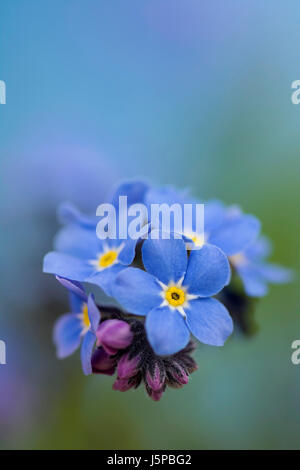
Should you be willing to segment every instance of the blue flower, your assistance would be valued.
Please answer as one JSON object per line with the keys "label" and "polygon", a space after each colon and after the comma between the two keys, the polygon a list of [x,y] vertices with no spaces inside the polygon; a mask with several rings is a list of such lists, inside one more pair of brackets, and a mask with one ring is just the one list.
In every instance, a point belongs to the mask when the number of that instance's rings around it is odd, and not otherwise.
{"label": "blue flower", "polygon": [[[145,203],[145,196],[150,186],[144,181],[135,180],[133,181],[126,181],[118,185],[115,189],[111,198],[111,203],[115,208],[118,215],[119,207],[119,196],[127,196],[127,203],[128,207],[137,203]],[[95,215],[87,215],[81,212],[75,205],[68,203],[62,203],[58,210],[58,219],[64,224],[77,224],[83,227],[95,230],[99,218]]]}
{"label": "blue flower", "polygon": [[111,286],[116,276],[125,266],[130,265],[135,256],[135,250],[136,240],[115,240],[111,239],[103,240],[98,239],[95,231],[72,224],[63,228],[56,237],[55,242],[56,251],[51,252],[46,255],[44,259],[44,272],[54,274],[75,281],[86,282],[98,285],[107,295],[111,295]]}
{"label": "blue flower", "polygon": [[[252,215],[244,214],[238,207],[234,206],[227,208],[220,200],[212,200],[204,203],[204,233],[198,233],[196,226],[195,208],[197,203],[199,204],[202,202],[192,200],[187,191],[179,191],[172,187],[164,187],[157,189],[149,189],[145,198],[149,210],[151,204],[161,204],[166,203],[170,205],[179,204],[183,210],[183,204],[191,204],[194,216],[190,227],[185,226],[182,235],[186,241],[194,243],[199,249],[206,243],[214,245],[220,248],[223,252],[229,256],[237,253],[243,250],[257,237],[260,230],[260,223],[258,219]],[[159,224],[159,228],[163,231],[170,230],[170,232],[175,231],[174,223],[171,219],[171,228],[164,226],[164,220],[160,217]]]}
{"label": "blue flower", "polygon": [[266,262],[266,258],[271,254],[272,249],[270,241],[266,237],[262,236],[244,250],[230,257],[230,261],[236,270],[242,281],[246,294],[252,297],[260,297],[265,295],[268,290],[268,283],[285,283],[291,281],[293,275],[291,270],[272,263]]}
{"label": "blue flower", "polygon": [[65,202],[59,205],[57,213],[58,219],[62,224],[77,224],[85,228],[95,230],[99,219],[96,215],[87,215],[82,212],[73,204],[68,202]]}
{"label": "blue flower", "polygon": [[69,290],[70,294],[71,313],[63,314],[57,321],[55,325],[53,337],[57,350],[57,357],[64,358],[70,355],[77,350],[81,342],[81,359],[83,372],[87,375],[92,373],[91,359],[94,346],[96,339],[96,333],[100,320],[100,314],[92,295],[87,296],[80,284],[69,280],[57,277],[60,283]]}
{"label": "blue flower", "polygon": [[119,203],[119,196],[127,196],[127,203],[128,207],[134,204],[140,203],[144,203],[146,195],[149,189],[149,185],[146,182],[137,180],[130,181],[126,181],[117,186],[111,199],[111,202],[116,208],[118,211]]}
{"label": "blue flower", "polygon": [[[63,204],[59,210],[59,219],[67,225],[57,234],[55,242],[55,252],[48,253],[44,260],[44,272],[55,274],[72,280],[92,283],[101,287],[107,295],[111,295],[111,285],[115,277],[125,266],[130,265],[134,258],[137,240],[117,240],[111,239],[101,240],[96,237],[96,226],[99,218],[95,216],[88,216],[83,214],[74,206],[70,204]],[[147,183],[139,181],[121,183],[116,189],[112,197],[111,201],[115,208],[118,217],[119,211],[119,196],[127,196],[128,208],[131,204],[142,202],[149,187]]]}
{"label": "blue flower", "polygon": [[146,316],[146,328],[148,339],[155,352],[161,355],[170,355],[184,348],[189,340],[190,332],[203,343],[221,347],[232,332],[233,326],[231,318],[225,307],[218,301],[209,297],[216,294],[229,282],[230,270],[228,259],[217,247],[207,244],[200,250],[193,250],[188,257],[184,241],[180,239],[150,239],[145,241],[142,248],[143,263],[146,271],[136,268],[126,268],[117,276],[113,289],[113,295],[125,309],[134,314]]}
{"label": "blue flower", "polygon": [[257,237],[260,230],[260,223],[258,219],[252,215],[244,214],[240,209],[231,207],[227,209],[222,202],[217,200],[214,200],[204,203],[204,233],[197,233],[195,225],[195,216],[193,219],[193,225],[186,228],[183,234],[186,239],[193,242],[199,249],[206,243],[219,247],[227,256],[236,254],[244,249]]}
{"label": "blue flower", "polygon": [[228,256],[234,255],[245,249],[257,238],[261,227],[260,221],[254,216],[249,214],[245,214],[237,207],[233,206],[226,208],[218,201],[213,201],[205,204],[205,241],[217,246]]}

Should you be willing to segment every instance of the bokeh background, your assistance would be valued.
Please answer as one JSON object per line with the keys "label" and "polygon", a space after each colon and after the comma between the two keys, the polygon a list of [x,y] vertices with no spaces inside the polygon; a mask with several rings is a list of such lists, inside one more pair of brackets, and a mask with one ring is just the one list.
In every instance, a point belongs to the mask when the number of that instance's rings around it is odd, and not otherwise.
{"label": "bokeh background", "polygon": [[197,197],[218,197],[229,203],[239,203],[246,210],[261,218],[264,230],[275,242],[274,260],[299,271],[300,133],[300,107],[291,103],[291,82],[300,78],[299,29],[300,6],[298,1],[256,0],[113,0],[2,0],[0,6],[0,78],[7,84],[7,105],[0,105],[0,199],[1,229],[0,338],[7,342],[7,366],[0,366],[0,448],[195,449],[300,448],[300,367],[291,363],[291,342],[300,338],[299,282],[271,288],[269,295],[258,303],[255,311],[259,332],[248,340],[236,333],[223,348],[200,347],[196,355],[200,367],[185,389],[167,392],[160,403],[151,402],[142,390],[124,393],[111,392],[112,378],[82,376],[78,354],[64,361],[57,361],[51,339],[53,322],[67,307],[65,292],[51,277],[42,274],[42,256],[49,250],[57,227],[56,208],[58,203],[68,199],[91,211],[106,198],[111,186],[121,178],[145,177],[155,183],[190,187]]}

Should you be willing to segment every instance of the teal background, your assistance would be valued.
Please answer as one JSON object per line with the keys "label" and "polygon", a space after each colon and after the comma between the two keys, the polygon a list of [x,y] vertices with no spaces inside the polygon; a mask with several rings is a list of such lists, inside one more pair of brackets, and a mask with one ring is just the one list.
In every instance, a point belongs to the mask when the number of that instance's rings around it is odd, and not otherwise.
{"label": "teal background", "polygon": [[[7,105],[0,105],[0,212],[1,216],[0,309],[0,338],[7,343],[7,366],[0,366],[0,448],[207,449],[275,449],[300,448],[300,367],[291,363],[291,342],[300,338],[299,291],[299,239],[300,107],[291,103],[291,82],[300,78],[300,6],[298,1],[236,0],[113,0],[2,0],[0,6],[0,77],[7,85]],[[78,354],[62,362],[57,361],[51,339],[53,321],[68,308],[64,292],[53,279],[41,273],[43,254],[51,248],[51,241],[58,227],[55,217],[56,205],[63,200],[75,201],[84,209],[91,209],[104,200],[115,181],[128,177],[144,177],[156,184],[173,184],[179,187],[189,187],[197,197],[220,197],[227,203],[236,203],[262,220],[264,232],[273,239],[275,248],[273,260],[295,269],[297,279],[290,285],[272,287],[268,296],[258,303],[255,315],[260,330],[248,340],[236,333],[221,349],[200,345],[196,355],[200,367],[184,389],[168,391],[160,403],[151,403],[142,389],[125,393],[113,392],[111,377],[82,377]]]}

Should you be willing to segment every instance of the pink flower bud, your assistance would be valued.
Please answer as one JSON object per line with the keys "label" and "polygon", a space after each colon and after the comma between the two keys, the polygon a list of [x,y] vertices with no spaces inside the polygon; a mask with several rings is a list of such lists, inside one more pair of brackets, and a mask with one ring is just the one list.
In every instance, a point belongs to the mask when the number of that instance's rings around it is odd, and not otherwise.
{"label": "pink flower bud", "polygon": [[110,357],[103,348],[99,348],[94,351],[92,358],[92,367],[93,373],[98,373],[108,375],[113,375],[115,371],[116,365],[116,361],[115,359]]}
{"label": "pink flower bud", "polygon": [[121,379],[129,378],[134,376],[137,372],[137,368],[140,360],[139,356],[136,356],[130,359],[128,353],[122,356],[118,363],[117,369],[118,377]]}
{"label": "pink flower bud", "polygon": [[151,395],[149,395],[151,399],[155,401],[159,401],[161,398],[164,392],[163,390],[159,391],[152,391]]}
{"label": "pink flower bud", "polygon": [[97,330],[96,334],[97,338],[97,346],[102,345],[108,354],[112,355],[116,354],[119,349],[126,349],[131,343],[133,338],[133,334],[130,329],[130,325],[126,322],[115,319],[107,320],[101,323]]}
{"label": "pink flower bud", "polygon": [[182,385],[186,385],[188,383],[189,379],[189,377],[183,368],[177,363],[176,362],[176,367],[177,371],[173,371],[172,374],[173,378],[180,384]]}
{"label": "pink flower bud", "polygon": [[153,391],[157,391],[161,389],[164,383],[165,379],[165,372],[160,370],[160,369],[157,363],[155,365],[153,376],[148,370],[146,374],[146,379],[147,383],[149,386]]}
{"label": "pink flower bud", "polygon": [[130,383],[129,384],[128,379],[123,379],[117,378],[113,385],[113,389],[119,391],[124,392],[128,390],[134,386],[134,383]]}

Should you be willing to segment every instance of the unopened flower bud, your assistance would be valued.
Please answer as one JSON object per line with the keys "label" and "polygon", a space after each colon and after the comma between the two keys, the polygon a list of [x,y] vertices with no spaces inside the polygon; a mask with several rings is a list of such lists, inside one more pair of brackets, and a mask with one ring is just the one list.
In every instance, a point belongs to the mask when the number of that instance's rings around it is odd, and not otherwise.
{"label": "unopened flower bud", "polygon": [[140,360],[139,356],[136,356],[130,359],[128,353],[122,356],[118,363],[117,369],[118,377],[121,379],[129,378],[134,376],[137,372],[137,368],[140,361]]}
{"label": "unopened flower bud", "polygon": [[93,373],[96,373],[108,375],[113,375],[115,371],[116,365],[116,360],[108,355],[106,351],[102,348],[97,348],[94,352],[92,358],[92,367]]}
{"label": "unopened flower bud", "polygon": [[188,383],[189,379],[189,377],[185,371],[179,364],[175,364],[175,367],[172,372],[172,375],[175,381],[182,385],[186,385]]}
{"label": "unopened flower bud", "polygon": [[155,401],[159,401],[161,398],[165,390],[166,386],[164,384],[159,390],[155,390],[151,389],[146,383],[146,390],[148,395],[151,399]]}
{"label": "unopened flower bud", "polygon": [[152,375],[149,370],[147,371],[146,376],[146,380],[148,385],[153,391],[157,391],[161,389],[164,383],[165,379],[165,374],[164,370],[160,370],[160,369],[157,363],[156,362],[153,373]]}
{"label": "unopened flower bud", "polygon": [[113,389],[119,391],[124,392],[128,390],[134,386],[134,382],[129,382],[128,379],[125,379],[117,378],[113,385]]}
{"label": "unopened flower bud", "polygon": [[151,396],[150,394],[151,399],[155,401],[159,401],[161,398],[164,392],[163,390],[159,391],[152,391]]}
{"label": "unopened flower bud", "polygon": [[117,353],[121,349],[126,349],[130,345],[133,338],[133,334],[130,329],[130,325],[126,322],[120,320],[114,319],[110,319],[102,322],[98,328],[96,333],[98,346],[102,345],[105,350],[108,354],[113,355]]}

